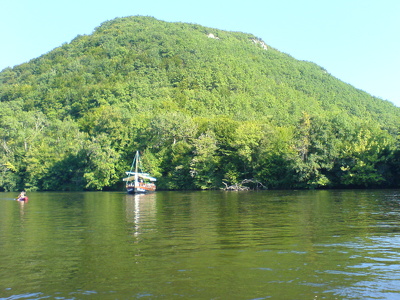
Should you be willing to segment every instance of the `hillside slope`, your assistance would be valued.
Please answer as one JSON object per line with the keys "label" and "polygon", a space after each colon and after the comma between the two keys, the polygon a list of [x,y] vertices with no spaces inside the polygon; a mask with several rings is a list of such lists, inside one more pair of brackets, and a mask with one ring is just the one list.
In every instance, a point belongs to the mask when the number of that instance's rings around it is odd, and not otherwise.
{"label": "hillside slope", "polygon": [[[2,162],[5,167],[0,185],[6,190],[24,186],[33,189],[98,189],[116,187],[132,153],[138,148],[147,154],[148,168],[161,177],[160,185],[164,188],[219,188],[223,182],[236,183],[246,178],[254,178],[272,188],[336,186],[392,186],[397,184],[390,178],[397,169],[395,154],[397,150],[395,141],[399,126],[400,109],[389,102],[378,99],[341,81],[316,64],[297,60],[273,48],[251,34],[224,31],[193,24],[163,22],[150,17],[127,17],[105,22],[90,35],[81,36],[25,64],[3,70],[0,74],[0,96],[3,149]],[[61,152],[57,145],[61,140],[64,148]],[[66,165],[70,166],[67,173],[62,170]],[[357,171],[363,174],[355,179]]]}

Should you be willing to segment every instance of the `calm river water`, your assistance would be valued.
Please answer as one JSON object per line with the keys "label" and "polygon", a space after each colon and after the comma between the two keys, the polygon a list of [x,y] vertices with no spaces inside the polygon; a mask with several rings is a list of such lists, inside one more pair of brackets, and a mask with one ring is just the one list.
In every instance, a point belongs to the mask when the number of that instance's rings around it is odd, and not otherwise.
{"label": "calm river water", "polygon": [[339,191],[186,192],[157,192],[153,194],[137,196],[117,192],[53,193],[29,193],[29,203],[23,204],[11,200],[16,194],[0,193],[0,299],[284,299],[400,299],[400,190],[349,190]]}

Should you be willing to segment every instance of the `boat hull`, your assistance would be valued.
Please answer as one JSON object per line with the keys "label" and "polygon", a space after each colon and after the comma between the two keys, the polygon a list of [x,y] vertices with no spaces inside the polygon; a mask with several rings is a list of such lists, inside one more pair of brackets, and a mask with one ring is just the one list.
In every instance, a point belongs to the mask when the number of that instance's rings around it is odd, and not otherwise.
{"label": "boat hull", "polygon": [[155,191],[156,190],[156,186],[153,184],[144,184],[140,185],[135,185],[137,186],[131,185],[127,185],[126,187],[128,195],[129,194],[137,194],[150,193]]}

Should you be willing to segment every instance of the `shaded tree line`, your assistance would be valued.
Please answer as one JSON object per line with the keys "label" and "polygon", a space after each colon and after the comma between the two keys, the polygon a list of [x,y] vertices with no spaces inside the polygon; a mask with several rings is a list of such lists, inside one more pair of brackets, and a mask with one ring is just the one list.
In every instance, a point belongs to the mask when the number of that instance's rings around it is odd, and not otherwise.
{"label": "shaded tree line", "polygon": [[207,118],[189,117],[182,113],[171,111],[162,115],[132,114],[123,108],[112,106],[100,106],[78,122],[68,119],[62,121],[50,120],[40,112],[26,112],[6,109],[3,102],[1,113],[1,152],[2,171],[0,177],[0,188],[7,191],[25,188],[31,190],[98,190],[122,188],[121,179],[129,166],[136,149],[141,149],[144,167],[159,179],[158,186],[162,189],[217,189],[243,182],[258,182],[269,189],[371,187],[398,187],[399,155],[398,140],[386,131],[359,120],[346,125],[347,119],[342,116],[315,116],[305,111],[294,126],[282,126],[268,120],[239,121],[225,116],[218,116]]}

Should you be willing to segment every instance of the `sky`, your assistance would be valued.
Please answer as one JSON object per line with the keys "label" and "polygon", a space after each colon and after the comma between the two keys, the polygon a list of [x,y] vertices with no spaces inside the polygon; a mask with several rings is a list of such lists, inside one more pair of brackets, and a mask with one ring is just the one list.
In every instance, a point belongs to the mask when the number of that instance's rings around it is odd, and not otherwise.
{"label": "sky", "polygon": [[159,20],[170,22],[185,22],[230,31],[238,31],[253,34],[261,39],[268,45],[297,59],[314,62],[327,70],[330,74],[343,81],[374,96],[391,102],[400,108],[400,16],[400,0],[241,0],[114,0],[110,1],[100,0],[0,0],[0,70],[27,62],[46,53],[63,44],[68,43],[78,35],[90,34],[104,22],[118,17],[135,16],[152,16]]}

